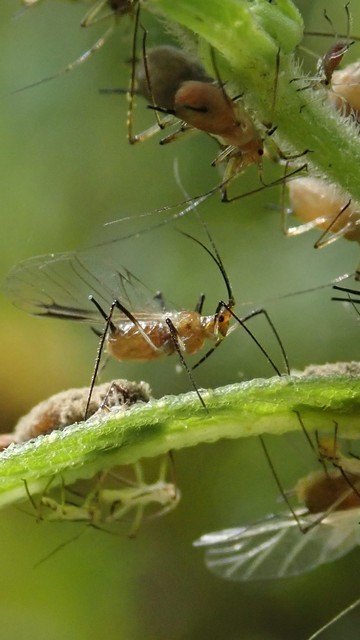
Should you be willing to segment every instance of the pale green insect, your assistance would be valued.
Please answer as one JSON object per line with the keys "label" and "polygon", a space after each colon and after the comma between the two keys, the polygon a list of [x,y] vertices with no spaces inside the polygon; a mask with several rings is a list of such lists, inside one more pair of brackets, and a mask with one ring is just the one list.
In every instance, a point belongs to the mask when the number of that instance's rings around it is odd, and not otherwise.
{"label": "pale green insect", "polygon": [[59,521],[83,522],[93,527],[98,528],[122,521],[128,528],[129,523],[127,517],[130,513],[133,517],[126,535],[134,536],[138,530],[143,520],[162,516],[176,508],[180,499],[180,492],[173,483],[166,481],[168,462],[164,459],[160,465],[159,476],[154,482],[150,483],[145,481],[143,469],[139,462],[134,465],[134,480],[112,471],[103,472],[85,497],[64,487],[61,488],[60,496],[49,495],[45,492],[36,504],[32,496],[30,499],[37,513],[39,519],[53,522]]}

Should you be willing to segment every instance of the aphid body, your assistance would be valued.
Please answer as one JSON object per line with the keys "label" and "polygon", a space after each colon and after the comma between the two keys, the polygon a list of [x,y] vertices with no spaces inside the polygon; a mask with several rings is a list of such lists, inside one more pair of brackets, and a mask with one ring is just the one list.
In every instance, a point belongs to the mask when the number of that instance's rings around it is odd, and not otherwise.
{"label": "aphid body", "polygon": [[290,181],[287,186],[291,207],[291,212],[305,224],[286,230],[287,235],[295,235],[313,228],[325,229],[325,233],[316,244],[317,247],[325,246],[342,236],[351,241],[360,242],[360,207],[358,203],[350,201],[343,195],[335,185],[326,183],[320,179],[308,176],[297,178]]}
{"label": "aphid body", "polygon": [[158,294],[153,294],[132,274],[126,270],[120,271],[105,262],[95,260],[91,255],[71,253],[36,257],[16,266],[9,275],[6,286],[10,296],[35,315],[90,322],[93,327],[103,327],[104,320],[107,321],[106,343],[109,353],[121,361],[127,360],[142,361],[152,360],[175,353],[190,355],[196,353],[208,339],[217,344],[228,334],[234,300],[230,297],[228,305],[222,304],[214,314],[207,316],[202,315],[203,298],[194,311],[166,311]]}
{"label": "aphid body", "polygon": [[[175,117],[188,127],[200,130],[216,137],[223,147],[241,147],[244,154],[250,153],[251,145],[256,152],[251,162],[258,162],[258,155],[262,155],[263,143],[252,120],[239,100],[233,101],[226,93],[223,87],[207,74],[204,68],[198,60],[183,50],[169,45],[162,45],[145,51],[142,61],[138,63],[134,76],[134,84],[133,91],[141,94],[156,110]],[[177,134],[172,134],[161,141],[161,145],[172,141]],[[101,90],[123,93],[123,90]],[[144,139],[140,133],[139,138]],[[179,133],[185,129],[180,129]]]}
{"label": "aphid body", "polygon": [[228,182],[234,175],[239,173],[252,164],[261,164],[264,151],[263,141],[252,120],[240,102],[234,102],[225,94],[224,89],[216,85],[202,82],[189,81],[182,84],[175,96],[175,107],[174,112],[177,117],[193,127],[208,133],[216,138],[224,149],[214,161],[214,165],[226,160],[227,165],[224,177],[224,183]]}
{"label": "aphid body", "polygon": [[206,340],[216,341],[227,335],[231,318],[231,313],[225,309],[218,318],[213,315],[203,317],[198,311],[187,311],[167,312],[142,319],[143,314],[135,313],[138,324],[126,320],[118,321],[110,331],[107,344],[108,351],[118,360],[136,360],[143,361],[156,359],[165,355],[172,355],[176,350],[173,336],[170,331],[168,322],[169,320],[175,329],[182,350],[187,356],[198,352],[203,346]]}
{"label": "aphid body", "polygon": [[334,73],[341,62],[345,53],[347,52],[350,46],[348,42],[342,41],[338,41],[333,45],[319,61],[317,65],[317,70],[319,77],[319,82],[328,88],[332,83]]}
{"label": "aphid body", "polygon": [[[148,484],[143,481],[125,484],[124,488],[104,488],[100,486],[96,491],[89,494],[82,504],[76,504],[68,502],[62,503],[49,496],[42,496],[40,504],[42,517],[48,521],[69,521],[86,522],[95,526],[112,524],[122,519],[131,511],[141,509],[141,518],[144,508],[155,505],[163,508],[153,515],[159,516],[163,515],[171,510],[175,509],[180,499],[180,493],[174,484],[159,479],[156,483]],[[136,526],[132,526],[129,535],[133,535],[141,522],[136,521]],[[44,506],[47,511],[44,513]]]}
{"label": "aphid body", "polygon": [[358,119],[360,110],[360,61],[355,61],[341,70],[335,71],[332,78],[331,91],[328,96],[328,99],[333,106],[344,116],[352,115],[354,118]]}

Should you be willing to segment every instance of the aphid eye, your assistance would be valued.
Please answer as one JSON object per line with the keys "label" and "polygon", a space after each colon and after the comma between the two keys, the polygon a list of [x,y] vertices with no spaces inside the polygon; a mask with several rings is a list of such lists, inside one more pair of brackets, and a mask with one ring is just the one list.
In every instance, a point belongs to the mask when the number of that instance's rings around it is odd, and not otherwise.
{"label": "aphid eye", "polygon": [[220,315],[218,318],[218,322],[220,323],[224,322],[225,318],[224,319],[224,315]]}
{"label": "aphid eye", "polygon": [[264,150],[260,148],[258,150],[258,154],[260,157],[264,155]]}

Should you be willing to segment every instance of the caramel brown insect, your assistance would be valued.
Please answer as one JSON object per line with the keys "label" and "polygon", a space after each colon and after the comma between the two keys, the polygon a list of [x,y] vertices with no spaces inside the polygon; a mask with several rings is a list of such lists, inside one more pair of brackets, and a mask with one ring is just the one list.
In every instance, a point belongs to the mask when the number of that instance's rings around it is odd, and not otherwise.
{"label": "caramel brown insect", "polygon": [[[250,319],[261,314],[266,318],[280,347],[287,371],[288,365],[285,351],[278,334],[265,309],[256,309],[241,319],[234,311],[235,302],[230,283],[219,256],[215,255],[200,242],[195,241],[205,249],[220,270],[228,293],[228,301],[220,301],[212,315],[203,315],[204,296],[200,297],[194,311],[181,311],[167,310],[161,295],[153,293],[126,269],[120,270],[110,264],[95,259],[91,252],[71,253],[36,257],[19,264],[10,272],[5,285],[8,294],[25,309],[36,315],[53,318],[89,322],[101,337],[100,352],[104,343],[109,353],[119,360],[149,361],[177,353],[188,373],[194,389],[204,404],[183,356],[195,354],[209,341],[214,345],[198,363],[203,362],[214,349],[240,324],[262,352],[275,372],[280,375],[280,370],[245,323]],[[230,327],[232,317],[236,323]],[[98,372],[96,367],[93,380]]]}

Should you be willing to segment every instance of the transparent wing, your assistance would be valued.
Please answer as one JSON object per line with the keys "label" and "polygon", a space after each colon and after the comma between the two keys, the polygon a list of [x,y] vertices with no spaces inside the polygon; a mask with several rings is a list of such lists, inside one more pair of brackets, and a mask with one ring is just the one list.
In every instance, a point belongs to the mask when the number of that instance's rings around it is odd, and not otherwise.
{"label": "transparent wing", "polygon": [[[10,271],[5,281],[4,290],[14,303],[30,313],[37,315],[96,323],[103,320],[93,304],[89,300],[89,295],[93,296],[107,314],[113,300],[117,299],[126,309],[133,312],[137,319],[144,317],[161,315],[159,304],[154,298],[154,294],[132,274],[124,268],[119,269],[111,263],[100,260],[93,256],[90,251],[43,255],[35,257],[18,264]],[[126,317],[117,310],[112,318],[124,319]]]}
{"label": "transparent wing", "polygon": [[[205,561],[208,570],[220,577],[233,581],[260,580],[292,576],[308,571],[323,563],[330,562],[346,554],[360,542],[360,508],[352,510],[333,512],[305,533],[301,532],[291,513],[287,513],[271,516],[264,520],[249,526],[224,530],[207,534],[194,542],[194,546],[206,546]],[[297,513],[305,527],[320,518],[320,514],[303,516],[303,510]]]}

